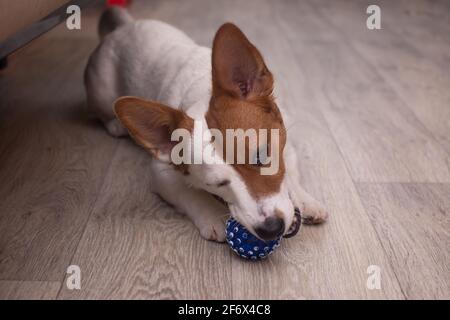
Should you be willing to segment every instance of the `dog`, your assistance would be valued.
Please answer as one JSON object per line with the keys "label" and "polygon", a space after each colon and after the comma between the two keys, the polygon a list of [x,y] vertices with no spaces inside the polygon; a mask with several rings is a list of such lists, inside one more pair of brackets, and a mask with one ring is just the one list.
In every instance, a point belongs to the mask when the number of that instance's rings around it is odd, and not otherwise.
{"label": "dog", "polygon": [[[90,57],[85,72],[85,82],[88,106],[99,118],[112,136],[117,137],[129,135],[151,154],[151,172],[153,191],[190,218],[204,239],[221,242],[225,241],[225,218],[230,214],[256,236],[264,240],[270,240],[298,229],[300,222],[312,224],[324,222],[329,217],[324,207],[300,186],[296,152],[287,139],[282,113],[273,96],[274,80],[261,54],[236,25],[229,23],[222,25],[215,34],[212,49],[200,46],[181,31],[163,22],[152,20],[134,20],[126,9],[114,7],[104,11],[99,24],[101,42]],[[262,175],[259,169],[264,166],[258,160],[256,164],[216,163],[174,164],[170,157],[174,144],[171,137],[175,130],[183,129],[193,136],[199,134],[196,129],[200,123],[205,130],[216,130],[225,134],[227,129],[275,129],[279,134],[278,144],[270,151],[279,153],[279,164],[275,174]],[[296,207],[301,211],[301,220],[294,214]],[[246,144],[247,153],[255,152]],[[215,144],[212,138],[204,144]]]}

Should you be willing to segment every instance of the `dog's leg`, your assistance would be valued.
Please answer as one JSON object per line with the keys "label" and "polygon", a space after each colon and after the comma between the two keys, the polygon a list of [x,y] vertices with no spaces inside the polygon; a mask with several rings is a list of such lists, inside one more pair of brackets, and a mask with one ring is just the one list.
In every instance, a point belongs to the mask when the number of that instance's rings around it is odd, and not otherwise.
{"label": "dog's leg", "polygon": [[180,173],[175,171],[170,165],[153,161],[152,179],[153,191],[159,195],[178,210],[187,215],[198,229],[202,237],[208,240],[223,242],[225,241],[225,221],[229,215],[227,207],[218,201],[210,194],[204,191],[191,188],[180,178]]}
{"label": "dog's leg", "polygon": [[300,180],[300,175],[298,169],[298,165],[297,156],[294,149],[290,145],[286,145],[285,162],[286,160],[286,176],[289,193],[294,206],[299,208],[302,214],[302,222],[306,224],[317,224],[326,221],[328,217],[328,213],[320,202],[315,199],[303,189],[299,182]]}

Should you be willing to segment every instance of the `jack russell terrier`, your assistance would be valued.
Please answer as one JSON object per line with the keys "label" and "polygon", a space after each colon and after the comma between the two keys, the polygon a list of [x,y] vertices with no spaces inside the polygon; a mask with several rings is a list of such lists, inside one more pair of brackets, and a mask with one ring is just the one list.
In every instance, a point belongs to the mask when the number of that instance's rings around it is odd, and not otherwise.
{"label": "jack russell terrier", "polygon": [[[221,242],[225,240],[225,219],[230,214],[256,236],[264,240],[269,240],[288,233],[297,228],[301,222],[312,224],[324,222],[328,215],[320,203],[308,194],[300,185],[296,151],[289,145],[281,113],[272,94],[274,81],[260,53],[239,28],[229,22],[221,26],[215,36],[212,50],[198,45],[182,31],[162,22],[151,20],[134,20],[125,9],[113,7],[104,12],[99,25],[100,43],[90,58],[85,73],[85,83],[89,108],[95,112],[111,135],[116,137],[128,135],[152,154],[151,166],[154,191],[180,211],[188,215],[198,229],[203,238]],[[183,129],[193,136],[214,129],[225,136],[228,129],[257,129],[277,130],[279,137],[277,145],[268,145],[269,152],[279,154],[278,167],[274,174],[262,175],[260,169],[266,165],[258,161],[254,163],[214,163],[174,164],[170,156],[175,144],[171,136],[176,129]],[[297,207],[300,211],[303,219],[298,219],[294,212]],[[216,139],[202,140],[207,145],[216,143]],[[247,142],[245,146],[247,154],[254,152]],[[204,128],[200,132],[195,128],[200,125]],[[224,146],[218,145],[216,151]]]}

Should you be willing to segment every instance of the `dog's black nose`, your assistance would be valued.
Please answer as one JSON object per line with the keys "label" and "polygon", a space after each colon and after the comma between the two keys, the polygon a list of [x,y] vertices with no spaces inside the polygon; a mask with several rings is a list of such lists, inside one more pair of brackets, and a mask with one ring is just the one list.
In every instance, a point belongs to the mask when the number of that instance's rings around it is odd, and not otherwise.
{"label": "dog's black nose", "polygon": [[269,217],[265,219],[265,220],[262,224],[255,228],[255,231],[260,238],[266,241],[274,240],[283,234],[285,229],[285,224],[283,219],[276,217]]}

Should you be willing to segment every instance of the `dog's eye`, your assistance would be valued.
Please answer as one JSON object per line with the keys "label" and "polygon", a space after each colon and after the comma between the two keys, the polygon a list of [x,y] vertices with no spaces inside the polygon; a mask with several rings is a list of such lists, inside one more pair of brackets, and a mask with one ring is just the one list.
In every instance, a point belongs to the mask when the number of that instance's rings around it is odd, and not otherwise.
{"label": "dog's eye", "polygon": [[261,148],[255,152],[253,165],[260,167],[261,167],[267,164],[267,148]]}
{"label": "dog's eye", "polygon": [[262,164],[260,156],[257,152],[255,167],[256,166],[260,167],[263,166],[263,162]]}
{"label": "dog's eye", "polygon": [[231,182],[230,180],[226,179],[221,181],[217,184],[217,187],[221,187],[229,185]]}

